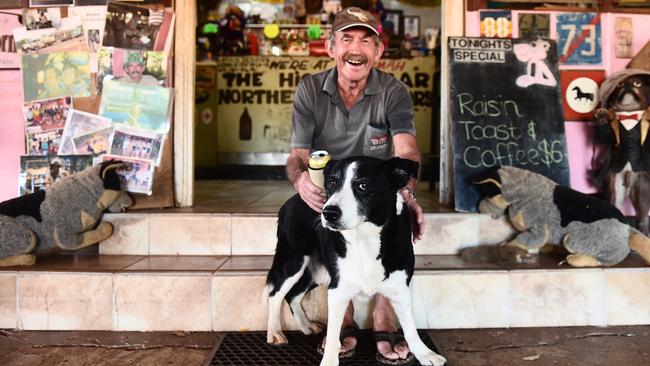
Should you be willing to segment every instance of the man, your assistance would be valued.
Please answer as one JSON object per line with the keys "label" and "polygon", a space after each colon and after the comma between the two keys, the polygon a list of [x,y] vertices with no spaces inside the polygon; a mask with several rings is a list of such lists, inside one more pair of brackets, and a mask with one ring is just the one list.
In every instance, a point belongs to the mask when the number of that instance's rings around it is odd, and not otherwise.
{"label": "man", "polygon": [[[336,67],[304,78],[299,84],[295,93],[292,126],[291,152],[286,167],[288,178],[303,200],[315,211],[321,212],[325,202],[324,192],[311,182],[307,170],[310,150],[326,150],[336,159],[357,155],[364,155],[387,159],[396,156],[420,162],[420,156],[416,141],[413,120],[413,103],[406,85],[374,67],[381,57],[384,48],[380,39],[376,21],[372,14],[359,8],[351,7],[338,13],[333,24],[333,31],[326,43],[328,55],[336,61]],[[378,361],[391,364],[400,364],[409,357],[409,349],[402,337],[396,335],[396,318],[389,302],[384,296],[376,296],[373,314],[373,329],[376,335]],[[349,304],[343,323],[340,357],[351,354],[358,342],[354,334],[353,307]],[[421,239],[424,230],[422,209],[412,196],[416,183],[413,179],[402,193],[414,216],[414,239]]]}
{"label": "man", "polygon": [[154,86],[160,86],[160,84],[156,78],[150,75],[144,75],[145,67],[145,61],[141,52],[128,52],[127,57],[123,65],[123,69],[126,75],[116,80]]}

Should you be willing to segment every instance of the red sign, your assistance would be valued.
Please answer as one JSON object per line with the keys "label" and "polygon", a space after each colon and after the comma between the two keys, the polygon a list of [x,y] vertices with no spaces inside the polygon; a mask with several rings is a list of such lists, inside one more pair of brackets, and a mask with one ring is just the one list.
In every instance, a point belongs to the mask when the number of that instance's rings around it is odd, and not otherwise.
{"label": "red sign", "polygon": [[599,103],[598,96],[599,85],[605,80],[605,74],[604,70],[562,70],[560,73],[560,80],[563,103],[564,117],[565,121],[591,121],[593,118],[593,110],[597,108]]}

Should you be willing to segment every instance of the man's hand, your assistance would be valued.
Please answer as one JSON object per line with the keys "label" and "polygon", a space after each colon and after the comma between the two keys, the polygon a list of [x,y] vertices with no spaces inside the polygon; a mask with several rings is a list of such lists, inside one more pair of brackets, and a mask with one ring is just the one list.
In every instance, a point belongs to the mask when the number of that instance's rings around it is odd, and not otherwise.
{"label": "man's hand", "polygon": [[412,227],[413,241],[420,240],[423,238],[424,230],[425,228],[423,211],[417,202],[415,198],[411,194],[410,189],[401,189],[400,192],[406,204],[411,212],[412,218]]}
{"label": "man's hand", "polygon": [[324,192],[317,186],[313,184],[309,176],[308,171],[303,171],[295,182],[294,184],[294,188],[299,194],[303,201],[310,207],[318,213],[322,212],[323,207],[326,201],[326,197],[324,196]]}

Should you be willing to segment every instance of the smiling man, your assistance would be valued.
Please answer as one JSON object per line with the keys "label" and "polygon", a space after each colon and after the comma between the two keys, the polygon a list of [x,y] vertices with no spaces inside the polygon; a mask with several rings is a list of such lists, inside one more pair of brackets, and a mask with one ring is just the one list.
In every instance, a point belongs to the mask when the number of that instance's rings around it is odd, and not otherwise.
{"label": "smiling man", "polygon": [[[325,201],[324,192],[310,180],[307,170],[310,153],[315,150],[327,150],[334,159],[342,159],[351,156],[365,155],[386,159],[396,156],[420,162],[420,156],[415,137],[413,102],[406,85],[390,75],[375,68],[384,50],[375,17],[367,11],[351,6],[338,13],[332,27],[333,31],[326,43],[328,54],[336,63],[336,67],[304,78],[299,84],[295,92],[292,120],[291,152],[286,165],[288,179],[304,201],[315,211],[321,212]],[[388,300],[382,296],[376,296],[373,314],[373,328],[377,345],[377,358],[379,362],[393,365],[411,362],[413,358],[402,336],[397,332],[395,315]],[[340,358],[352,355],[357,343],[352,303],[346,313],[343,324]],[[421,239],[424,230],[422,210],[413,197],[416,181],[412,180],[402,194],[414,217],[414,239]]]}

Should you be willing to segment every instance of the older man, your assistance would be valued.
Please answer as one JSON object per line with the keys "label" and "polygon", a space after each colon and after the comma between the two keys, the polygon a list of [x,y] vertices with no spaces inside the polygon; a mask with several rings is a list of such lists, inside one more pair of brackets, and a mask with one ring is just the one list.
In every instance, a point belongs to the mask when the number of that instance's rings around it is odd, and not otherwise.
{"label": "older man", "polygon": [[123,64],[123,69],[126,75],[117,80],[133,83],[144,84],[142,85],[160,86],[159,81],[154,77],[150,75],[144,74],[145,68],[145,62],[144,55],[139,51],[132,51],[127,54],[125,62]]}
{"label": "older man", "polygon": [[[310,152],[314,150],[326,150],[336,159],[357,155],[364,155],[387,159],[396,156],[420,162],[420,156],[415,137],[413,102],[405,84],[374,67],[381,57],[384,48],[379,36],[376,20],[370,12],[351,6],[338,13],[333,24],[333,31],[326,43],[328,55],[336,61],[336,67],[304,78],[299,84],[295,93],[292,120],[291,152],[286,167],[288,178],[303,200],[315,211],[321,212],[326,200],[323,191],[310,180],[307,170]],[[413,359],[402,336],[397,332],[395,315],[389,301],[379,294],[375,299],[373,314],[373,328],[377,345],[377,361],[394,365],[409,362]],[[352,303],[347,310],[343,323],[341,351],[339,357],[351,355],[357,343]],[[402,193],[414,216],[414,238],[421,239],[424,230],[422,210],[413,197],[416,181],[412,180]]]}

